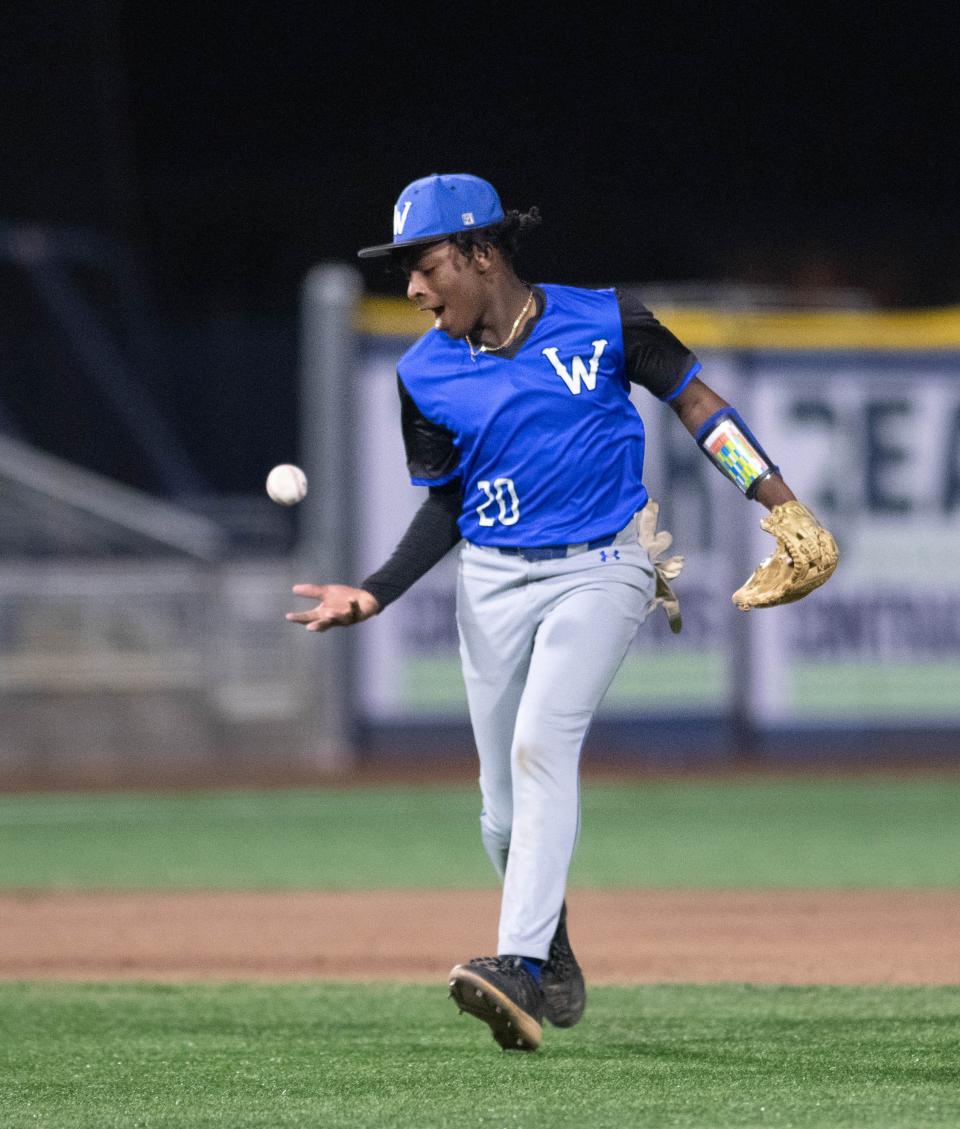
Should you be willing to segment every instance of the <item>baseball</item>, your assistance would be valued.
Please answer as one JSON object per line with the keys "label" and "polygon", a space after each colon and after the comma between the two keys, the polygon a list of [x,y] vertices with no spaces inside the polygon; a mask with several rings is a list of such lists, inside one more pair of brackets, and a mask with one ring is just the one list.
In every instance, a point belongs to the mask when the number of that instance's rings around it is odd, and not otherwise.
{"label": "baseball", "polygon": [[290,464],[281,464],[276,466],[270,471],[266,481],[266,490],[270,498],[276,503],[286,506],[292,506],[303,500],[307,492],[307,480],[303,471],[297,466]]}

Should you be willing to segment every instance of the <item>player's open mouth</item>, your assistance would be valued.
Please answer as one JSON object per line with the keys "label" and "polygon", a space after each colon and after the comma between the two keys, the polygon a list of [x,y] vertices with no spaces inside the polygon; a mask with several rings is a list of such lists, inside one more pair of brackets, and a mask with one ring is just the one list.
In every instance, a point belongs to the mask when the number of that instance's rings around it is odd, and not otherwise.
{"label": "player's open mouth", "polygon": [[440,306],[438,307],[432,308],[431,312],[434,314],[434,328],[440,330],[443,312],[445,307]]}

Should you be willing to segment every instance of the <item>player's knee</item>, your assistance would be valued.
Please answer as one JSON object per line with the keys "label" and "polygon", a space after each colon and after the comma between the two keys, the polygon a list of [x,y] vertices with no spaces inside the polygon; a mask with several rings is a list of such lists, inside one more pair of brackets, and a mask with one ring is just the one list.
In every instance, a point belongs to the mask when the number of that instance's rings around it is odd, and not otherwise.
{"label": "player's knee", "polygon": [[552,760],[551,751],[556,752],[556,746],[551,742],[534,733],[524,734],[518,734],[513,749],[513,762],[514,772],[521,776],[535,776],[548,769]]}
{"label": "player's knee", "polygon": [[589,727],[592,715],[590,710],[577,706],[568,705],[562,709],[553,703],[550,709],[532,709],[529,717],[520,717],[516,726],[511,757],[513,774],[528,777],[546,776],[566,779],[567,771],[576,770],[584,737]]}

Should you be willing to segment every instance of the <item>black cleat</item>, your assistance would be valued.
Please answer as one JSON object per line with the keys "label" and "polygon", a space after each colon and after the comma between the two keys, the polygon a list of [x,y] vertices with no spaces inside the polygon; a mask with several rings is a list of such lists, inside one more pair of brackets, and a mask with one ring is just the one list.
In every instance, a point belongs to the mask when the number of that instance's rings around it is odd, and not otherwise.
{"label": "black cleat", "polygon": [[461,1011],[465,1011],[488,1024],[497,1043],[506,1050],[534,1051],[540,1046],[544,1001],[539,985],[518,956],[478,957],[452,968],[449,980],[450,994]]}
{"label": "black cleat", "polygon": [[544,1002],[544,1016],[555,1026],[564,1028],[574,1026],[581,1018],[585,1008],[586,996],[584,979],[580,967],[572,950],[566,930],[566,905],[564,901],[553,939],[550,946],[548,958],[541,970],[541,985]]}

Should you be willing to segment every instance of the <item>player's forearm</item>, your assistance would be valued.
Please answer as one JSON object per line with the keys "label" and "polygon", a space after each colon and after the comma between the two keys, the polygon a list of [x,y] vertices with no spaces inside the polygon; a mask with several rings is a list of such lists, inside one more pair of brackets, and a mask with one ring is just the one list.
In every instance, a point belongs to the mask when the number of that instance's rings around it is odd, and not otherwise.
{"label": "player's forearm", "polygon": [[[727,402],[698,378],[694,378],[672,405],[676,414],[690,434],[697,438],[703,425],[713,417],[731,407]],[[749,496],[758,501],[768,509],[788,501],[795,500],[795,496],[786,484],[777,469],[773,468],[749,492]]]}
{"label": "player's forearm", "polygon": [[418,510],[389,560],[379,569],[361,582],[360,587],[371,594],[377,601],[381,610],[398,598],[440,560],[461,539],[457,523],[461,505],[459,493],[432,491]]}
{"label": "player's forearm", "polygon": [[758,486],[754,498],[768,509],[788,501],[796,500],[796,497],[779,474],[774,474],[762,481]]}
{"label": "player's forearm", "polygon": [[698,378],[695,377],[671,405],[681,422],[691,435],[695,436],[699,428],[709,417],[725,407],[729,407],[728,403]]}

